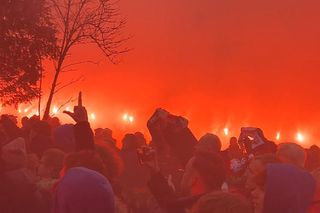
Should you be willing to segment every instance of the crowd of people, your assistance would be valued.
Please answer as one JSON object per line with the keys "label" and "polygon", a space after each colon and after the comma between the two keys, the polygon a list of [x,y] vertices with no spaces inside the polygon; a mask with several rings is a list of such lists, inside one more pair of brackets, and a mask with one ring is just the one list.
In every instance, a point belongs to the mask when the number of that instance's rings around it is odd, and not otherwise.
{"label": "crowd of people", "polygon": [[35,116],[30,118],[24,117],[21,121],[22,126],[18,127],[16,117],[9,115],[1,115],[0,126],[0,143],[1,147],[0,170],[0,213],[7,213],[153,213],[186,213],[311,213],[320,212],[320,148],[314,144],[308,150],[292,142],[277,144],[268,140],[260,128],[242,128],[239,138],[232,137],[226,150],[221,150],[221,142],[218,136],[209,133],[197,140],[188,126],[188,121],[182,117],[173,115],[162,109],[158,109],[150,119],[147,125],[153,140],[148,143],[142,133],[126,134],[122,142],[122,149],[118,147],[110,129],[105,128],[91,129],[86,110],[80,100],[73,112],[64,112],[73,118],[75,124],[60,124],[59,119],[54,118],[44,121]]}

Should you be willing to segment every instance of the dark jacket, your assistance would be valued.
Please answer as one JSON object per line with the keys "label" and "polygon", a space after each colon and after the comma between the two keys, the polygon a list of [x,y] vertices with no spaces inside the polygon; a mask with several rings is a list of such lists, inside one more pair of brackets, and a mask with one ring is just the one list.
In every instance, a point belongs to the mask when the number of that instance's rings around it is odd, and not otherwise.
{"label": "dark jacket", "polygon": [[152,194],[153,194],[159,205],[165,212],[170,213],[185,213],[187,208],[191,208],[198,200],[202,195],[193,196],[185,197],[180,197],[176,196],[169,186],[166,180],[162,174],[160,173],[155,173],[153,174],[152,174],[150,179],[148,183],[149,188]]}
{"label": "dark jacket", "polygon": [[5,173],[0,174],[0,213],[30,213],[39,212],[39,203],[36,194],[36,188],[35,184],[31,183],[26,179],[25,179],[23,174],[24,170],[17,170],[12,172],[15,172],[14,178],[9,178],[13,175],[7,175],[8,172],[3,172]]}
{"label": "dark jacket", "polygon": [[76,145],[76,151],[87,150],[94,150],[94,137],[93,132],[90,126],[89,122],[79,122],[74,126],[74,130]]}

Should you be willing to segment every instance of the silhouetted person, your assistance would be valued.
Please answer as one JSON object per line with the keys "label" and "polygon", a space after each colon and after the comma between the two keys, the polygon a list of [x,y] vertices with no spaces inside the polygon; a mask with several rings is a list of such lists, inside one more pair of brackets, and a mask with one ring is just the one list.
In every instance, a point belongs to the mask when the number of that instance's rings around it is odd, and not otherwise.
{"label": "silhouetted person", "polygon": [[111,148],[118,152],[120,151],[118,147],[117,146],[116,141],[113,137],[113,133],[111,129],[105,128],[99,128],[95,129],[95,134],[94,139],[95,137],[95,143],[103,145],[106,145]]}
{"label": "silhouetted person", "polygon": [[36,187],[26,168],[27,162],[27,158],[26,147],[25,142],[23,138],[17,138],[11,141],[1,148],[1,161],[2,166],[0,173],[0,208],[1,212],[6,213],[31,213],[38,212],[38,205],[39,203],[36,194]]}
{"label": "silhouetted person", "polygon": [[306,153],[305,149],[301,146],[295,143],[282,143],[278,145],[277,156],[280,161],[284,163],[287,163],[292,164],[301,168],[304,168],[305,163],[306,159]]}
{"label": "silhouetted person", "polygon": [[76,123],[74,126],[75,145],[75,149],[76,151],[89,150],[94,150],[94,135],[92,130],[88,121],[88,116],[86,108],[83,106],[82,101],[82,94],[83,93],[79,92],[78,101],[78,103],[74,108],[73,112],[68,111],[64,111],[64,113],[70,116]]}
{"label": "silhouetted person", "polygon": [[66,153],[74,152],[76,149],[75,132],[75,128],[73,124],[63,124],[55,129],[53,133],[54,144],[52,145],[56,148],[60,149]]}
{"label": "silhouetted person", "polygon": [[29,149],[30,152],[36,154],[38,157],[40,159],[44,151],[48,149],[53,145],[51,137],[51,130],[50,126],[47,122],[43,121],[37,121],[32,127],[30,132],[29,139],[30,142]]}
{"label": "silhouetted person", "polygon": [[47,122],[43,121],[38,121],[32,126],[29,137],[30,144],[29,146],[30,152],[36,154],[38,157],[40,159],[44,151],[52,147],[53,143],[51,137],[51,130],[50,126]]}
{"label": "silhouetted person", "polygon": [[320,168],[320,148],[317,146],[316,145],[312,145],[307,151],[306,149],[306,157],[305,168],[310,172],[315,170],[319,168]]}
{"label": "silhouetted person", "polygon": [[159,204],[166,212],[175,213],[186,212],[186,209],[191,208],[197,201],[200,197],[208,193],[215,191],[221,191],[221,187],[226,177],[226,173],[223,160],[219,154],[212,152],[198,151],[188,162],[185,169],[181,183],[181,187],[183,192],[185,196],[181,197],[173,193],[173,189],[169,186],[167,181],[165,178],[156,167],[153,167],[153,174],[148,184],[152,193],[153,193]]}
{"label": "silhouetted person", "polygon": [[137,213],[142,211],[141,208],[145,206],[145,203],[148,198],[143,197],[145,193],[146,189],[147,182],[149,178],[149,173],[147,168],[141,166],[138,162],[137,148],[139,147],[138,138],[133,134],[126,134],[123,140],[122,139],[123,146],[120,152],[120,155],[124,163],[124,170],[120,178],[120,182],[123,190],[124,197],[129,207],[132,211]]}
{"label": "silhouetted person", "polygon": [[148,145],[147,144],[147,142],[143,134],[144,133],[138,132],[137,132],[133,135],[135,135],[137,140],[138,144],[139,147],[144,146]]}
{"label": "silhouetted person", "polygon": [[218,136],[210,133],[208,133],[201,137],[197,145],[196,146],[196,150],[210,151],[218,153],[222,150],[221,149],[222,145],[220,140]]}
{"label": "silhouetted person", "polygon": [[7,143],[19,137],[21,137],[23,136],[21,131],[17,126],[15,122],[11,119],[9,115],[2,115],[0,120],[0,124],[3,136],[3,144]]}

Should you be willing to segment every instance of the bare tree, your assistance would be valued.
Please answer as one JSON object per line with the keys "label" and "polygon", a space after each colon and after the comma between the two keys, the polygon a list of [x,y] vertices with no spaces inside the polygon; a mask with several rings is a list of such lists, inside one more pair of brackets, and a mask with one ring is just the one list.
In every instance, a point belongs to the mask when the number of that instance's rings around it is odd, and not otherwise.
{"label": "bare tree", "polygon": [[79,63],[65,65],[65,61],[68,56],[70,56],[70,51],[75,45],[82,44],[95,44],[114,65],[119,62],[119,55],[128,51],[130,49],[123,47],[123,43],[130,38],[128,37],[122,37],[121,32],[126,23],[125,19],[121,18],[116,3],[110,0],[48,0],[49,3],[52,10],[52,17],[58,31],[58,45],[59,47],[58,56],[54,61],[54,76],[44,114],[43,119],[45,120],[49,118],[50,110],[53,98],[55,93],[71,83],[69,82],[64,85],[59,85],[58,78],[65,68],[66,68]]}

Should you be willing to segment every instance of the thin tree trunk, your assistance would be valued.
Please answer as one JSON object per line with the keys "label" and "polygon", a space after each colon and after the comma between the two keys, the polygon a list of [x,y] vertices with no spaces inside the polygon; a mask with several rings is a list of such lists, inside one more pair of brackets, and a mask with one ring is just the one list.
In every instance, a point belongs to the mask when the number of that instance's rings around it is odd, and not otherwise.
{"label": "thin tree trunk", "polygon": [[39,99],[38,102],[38,115],[40,119],[41,116],[41,106],[42,92],[41,94],[42,88],[43,74],[43,70],[41,67],[40,78],[40,83],[39,87],[40,91],[38,99]]}
{"label": "thin tree trunk", "polygon": [[56,86],[61,69],[63,63],[63,59],[62,59],[58,61],[60,62],[59,63],[56,70],[53,82],[52,83],[50,92],[48,100],[46,106],[45,111],[43,116],[43,120],[48,120],[50,116],[50,111],[53,98],[55,91]]}

